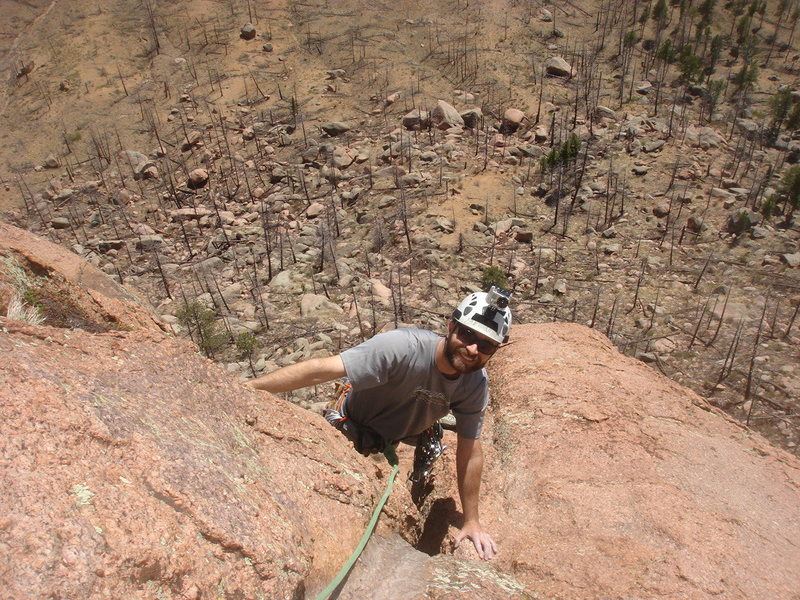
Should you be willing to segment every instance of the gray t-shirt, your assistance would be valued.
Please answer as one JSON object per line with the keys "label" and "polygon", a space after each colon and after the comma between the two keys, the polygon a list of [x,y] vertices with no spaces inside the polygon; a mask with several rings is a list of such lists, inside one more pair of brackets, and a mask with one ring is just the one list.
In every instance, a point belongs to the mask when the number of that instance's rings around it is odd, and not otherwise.
{"label": "gray t-shirt", "polygon": [[441,337],[429,331],[403,328],[380,334],[357,346],[345,351],[341,355],[347,375],[353,387],[345,403],[344,412],[357,423],[369,427],[388,440],[400,440],[420,433],[451,410],[456,418],[456,429],[460,436],[476,440],[480,435],[485,411],[489,400],[487,375],[485,369],[462,375],[453,381],[443,376],[435,364],[435,349]]}

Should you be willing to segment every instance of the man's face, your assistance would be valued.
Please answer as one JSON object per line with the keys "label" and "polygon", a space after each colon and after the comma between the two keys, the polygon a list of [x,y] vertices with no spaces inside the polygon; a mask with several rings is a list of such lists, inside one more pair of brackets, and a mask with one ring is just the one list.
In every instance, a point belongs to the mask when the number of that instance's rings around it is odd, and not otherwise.
{"label": "man's face", "polygon": [[498,346],[491,340],[485,336],[451,320],[445,346],[445,357],[452,368],[459,373],[470,373],[483,368]]}

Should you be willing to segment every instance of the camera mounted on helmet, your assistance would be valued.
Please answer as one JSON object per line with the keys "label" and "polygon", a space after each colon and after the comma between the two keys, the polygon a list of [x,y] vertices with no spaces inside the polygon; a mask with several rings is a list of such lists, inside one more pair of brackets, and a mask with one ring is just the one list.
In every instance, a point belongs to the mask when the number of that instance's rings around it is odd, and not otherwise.
{"label": "camera mounted on helmet", "polygon": [[452,317],[455,322],[475,331],[498,343],[504,343],[508,341],[512,319],[510,310],[508,306],[511,295],[508,291],[493,285],[488,292],[478,292],[471,294],[464,299],[454,311]]}

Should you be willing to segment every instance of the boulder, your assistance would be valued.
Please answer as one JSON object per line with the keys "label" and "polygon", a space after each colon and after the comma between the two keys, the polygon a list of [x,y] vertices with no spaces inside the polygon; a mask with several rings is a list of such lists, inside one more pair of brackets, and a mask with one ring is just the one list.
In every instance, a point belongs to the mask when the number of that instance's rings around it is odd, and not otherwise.
{"label": "boulder", "polygon": [[198,147],[203,145],[202,134],[201,132],[196,130],[191,130],[186,136],[184,140],[181,145],[181,150],[185,152],[189,150],[194,147]]}
{"label": "boulder", "polygon": [[187,187],[191,189],[198,189],[204,187],[208,183],[209,177],[208,171],[203,168],[198,168],[190,171],[187,181]]}
{"label": "boulder", "polygon": [[350,131],[351,127],[345,123],[338,121],[332,121],[324,124],[320,126],[325,134],[331,137],[335,137],[347,132]]}
{"label": "boulder", "polygon": [[302,287],[300,283],[296,281],[296,277],[293,275],[292,271],[284,270],[275,275],[269,282],[268,286],[271,290],[284,293],[297,293]]}
{"label": "boulder", "polygon": [[356,160],[357,154],[354,150],[341,146],[337,146],[331,154],[331,163],[334,168],[339,169],[344,169],[351,165]]}
{"label": "boulder", "polygon": [[382,304],[388,306],[392,296],[392,291],[378,279],[373,278],[369,280],[371,287],[371,293],[374,299],[378,301]]}
{"label": "boulder", "polygon": [[516,241],[520,243],[527,244],[531,243],[533,239],[533,231],[529,230],[522,230],[514,232],[513,236]]}
{"label": "boulder", "polygon": [[192,220],[198,220],[206,216],[213,214],[213,211],[201,205],[198,205],[193,208],[186,207],[173,210],[169,213],[172,220],[186,222]]}
{"label": "boulder", "polygon": [[545,70],[548,75],[560,77],[573,77],[578,72],[561,57],[550,57],[545,64]]}
{"label": "boulder", "polygon": [[691,124],[686,130],[685,141],[692,146],[698,147],[702,149],[716,148],[724,144],[724,137],[711,127],[697,127]]}
{"label": "boulder", "polygon": [[479,127],[482,116],[482,112],[480,108],[471,108],[460,113],[465,127],[471,129],[475,129]]}
{"label": "boulder", "polygon": [[496,235],[510,231],[515,224],[514,219],[508,218],[510,219],[505,219],[496,221],[489,226],[489,229]]}
{"label": "boulder", "polygon": [[306,210],[306,215],[309,219],[313,219],[318,217],[325,212],[325,206],[321,203],[317,202],[313,202]]}
{"label": "boulder", "polygon": [[432,122],[440,129],[448,129],[452,127],[464,127],[464,122],[458,111],[451,105],[443,100],[438,100],[436,107],[432,110],[431,115]]}
{"label": "boulder", "polygon": [[251,40],[255,38],[256,34],[256,30],[255,26],[251,23],[247,23],[241,27],[240,32],[240,38],[246,40]]}
{"label": "boulder", "polygon": [[738,118],[734,121],[736,126],[744,136],[751,139],[759,133],[760,129],[759,124],[755,121],[751,119],[743,118]]}
{"label": "boulder", "polygon": [[787,253],[781,254],[780,258],[783,263],[787,265],[791,268],[796,268],[800,266],[800,252],[793,253]]}
{"label": "boulder", "polygon": [[118,239],[109,239],[105,240],[98,240],[95,245],[98,251],[102,253],[106,253],[112,250],[117,250],[121,249],[125,247],[125,241]]}
{"label": "boulder", "polygon": [[691,215],[687,220],[686,224],[686,228],[690,231],[696,233],[700,233],[708,228],[704,222],[701,216],[697,215]]}
{"label": "boulder", "polygon": [[303,295],[300,302],[300,312],[303,317],[320,318],[325,318],[333,316],[338,316],[343,313],[343,309],[339,305],[328,300],[326,296],[309,293]]}
{"label": "boulder", "polygon": [[616,113],[611,109],[605,106],[597,105],[595,108],[594,113],[597,118],[608,118],[614,120],[616,119]]}
{"label": "boulder", "polygon": [[517,130],[525,117],[524,112],[518,109],[510,108],[505,111],[503,118],[503,126],[513,132]]}
{"label": "boulder", "polygon": [[71,227],[71,223],[68,217],[56,217],[50,220],[50,224],[53,229],[60,229],[58,230],[68,229]]}
{"label": "boulder", "polygon": [[446,217],[442,216],[437,216],[434,220],[433,229],[447,234],[453,233],[455,229],[455,225],[452,220]]}
{"label": "boulder", "polygon": [[666,142],[662,138],[658,140],[654,140],[646,143],[642,146],[642,151],[649,153],[656,152],[662,149]]}
{"label": "boulder", "polygon": [[670,210],[669,203],[662,202],[655,205],[652,210],[653,214],[657,217],[662,218],[668,215]]}
{"label": "boulder", "polygon": [[403,116],[401,121],[404,128],[410,130],[420,130],[429,129],[431,125],[431,118],[428,112],[420,109],[414,109]]}
{"label": "boulder", "polygon": [[761,214],[748,209],[743,208],[741,209],[735,209],[730,212],[726,224],[726,231],[731,234],[738,235],[747,231],[761,222],[762,218]]}
{"label": "boulder", "polygon": [[121,162],[128,165],[132,171],[136,180],[142,179],[153,178],[152,173],[153,169],[157,169],[155,162],[142,153],[129,150],[121,150],[118,157]]}
{"label": "boulder", "polygon": [[142,235],[135,241],[135,247],[139,250],[146,252],[159,251],[166,243],[165,239],[160,235]]}

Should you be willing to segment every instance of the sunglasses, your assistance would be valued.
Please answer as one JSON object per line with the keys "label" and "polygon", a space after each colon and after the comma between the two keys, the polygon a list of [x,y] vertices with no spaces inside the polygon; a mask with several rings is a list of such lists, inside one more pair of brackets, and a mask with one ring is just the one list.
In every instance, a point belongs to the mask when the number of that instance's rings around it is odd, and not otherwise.
{"label": "sunglasses", "polygon": [[500,346],[489,340],[481,338],[472,330],[458,323],[457,322],[455,332],[458,338],[467,346],[475,344],[479,353],[486,355],[493,355]]}

